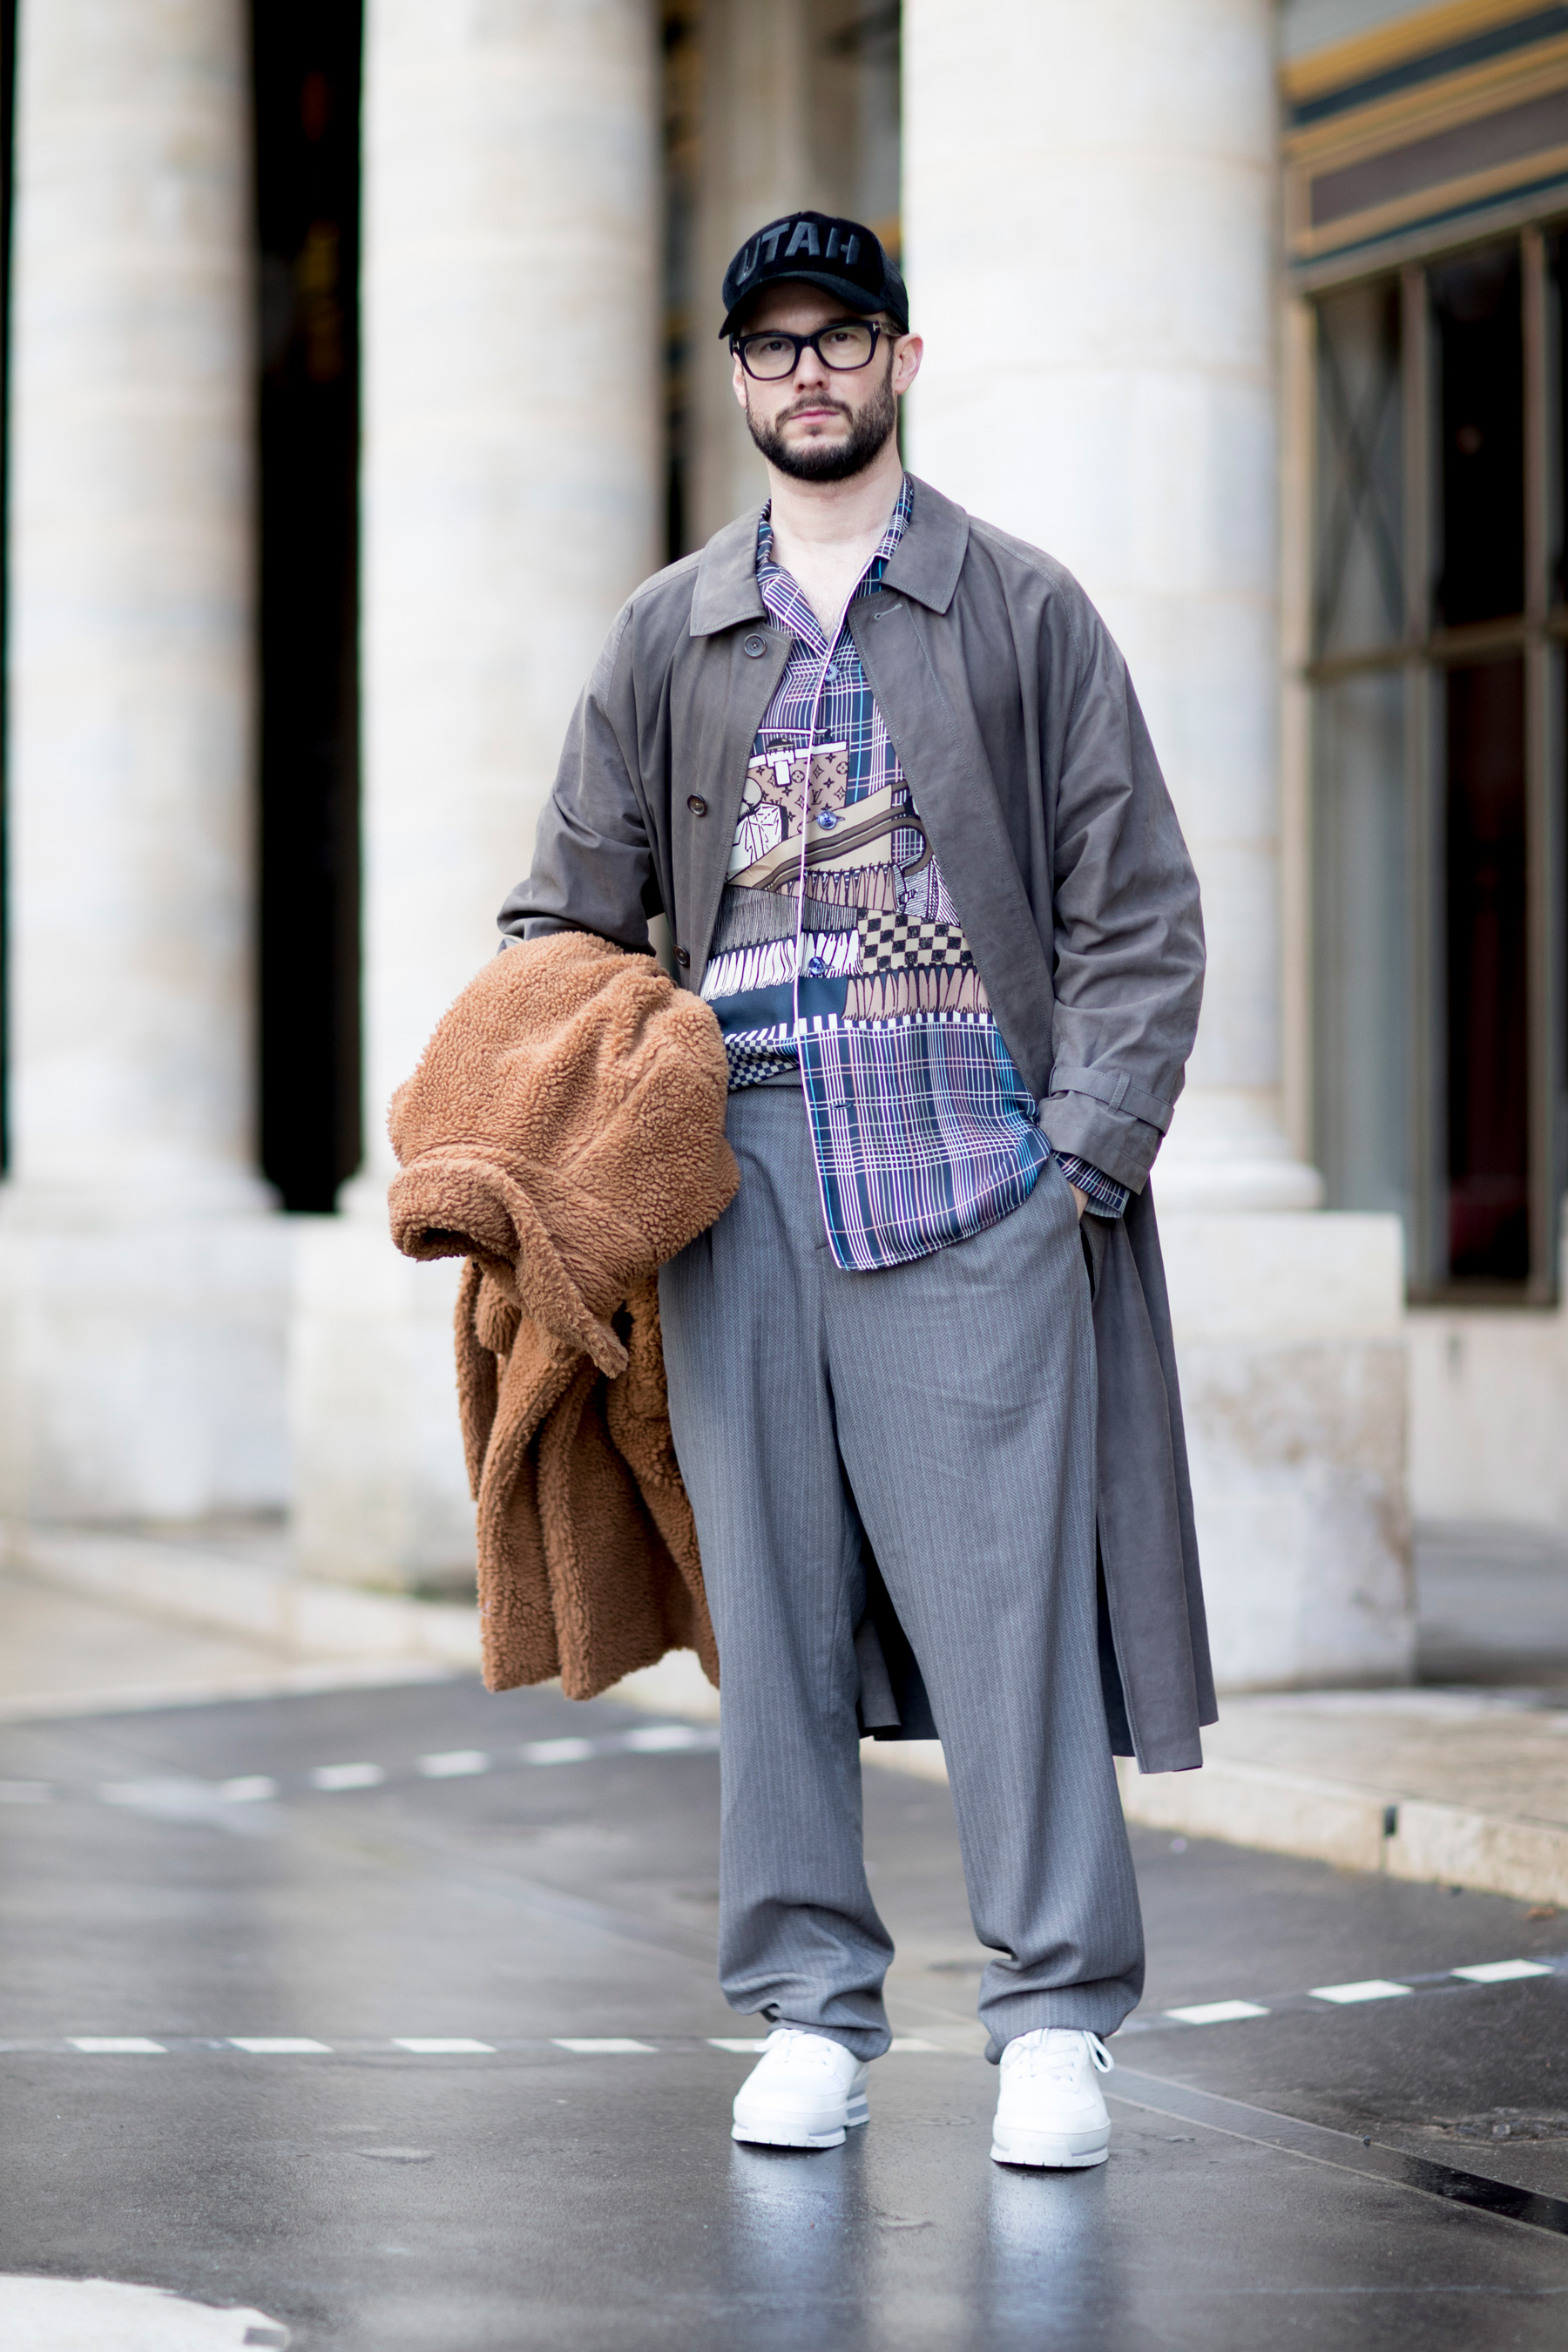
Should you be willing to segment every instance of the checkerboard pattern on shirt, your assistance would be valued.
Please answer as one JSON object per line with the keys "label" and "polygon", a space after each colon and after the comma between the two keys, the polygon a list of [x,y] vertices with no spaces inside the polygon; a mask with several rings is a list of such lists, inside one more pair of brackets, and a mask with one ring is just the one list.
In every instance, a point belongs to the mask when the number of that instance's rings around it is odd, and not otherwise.
{"label": "checkerboard pattern on shirt", "polygon": [[860,969],[868,974],[922,967],[973,965],[973,959],[960,925],[871,910],[859,918]]}
{"label": "checkerboard pattern on shirt", "polygon": [[[758,929],[739,919],[731,940],[721,914],[703,992],[721,1021],[733,1090],[775,1080],[798,1068],[811,1125],[830,1248],[840,1267],[863,1272],[910,1261],[999,1222],[1026,1200],[1052,1153],[1031,1097],[978,990],[982,1010],[939,1011],[863,1021],[846,1017],[844,983],[820,980],[821,943],[803,936],[799,981],[726,996],[742,965],[735,950]],[[768,615],[793,641],[785,669],[753,741],[753,761],[829,743],[846,746],[845,814],[877,793],[908,793],[907,781],[847,623],[833,646],[795,579],[773,560],[771,515],[764,509],[758,531],[757,573]],[[974,970],[960,919],[917,822],[894,829],[875,852],[885,863],[848,887],[863,900],[854,916],[859,940],[858,972],[871,979],[916,970]],[[875,594],[910,517],[913,492],[907,477],[890,522],[851,600]],[[1061,1154],[1061,1171],[1088,1193],[1096,1214],[1121,1215],[1126,1191],[1089,1164]],[[731,889],[726,901],[756,903],[749,890]]]}

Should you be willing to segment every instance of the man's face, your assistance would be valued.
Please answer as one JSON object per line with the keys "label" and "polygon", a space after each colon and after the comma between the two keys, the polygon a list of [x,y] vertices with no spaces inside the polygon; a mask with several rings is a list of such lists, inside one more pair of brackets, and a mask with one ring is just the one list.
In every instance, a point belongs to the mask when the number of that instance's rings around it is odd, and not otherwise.
{"label": "man's face", "polygon": [[[868,364],[856,371],[831,371],[812,350],[803,350],[793,375],[764,383],[747,375],[736,355],[732,382],[758,448],[781,471],[802,480],[830,481],[848,478],[870,466],[896,428],[897,401],[917,373],[922,349],[920,337],[900,336],[887,325]],[[804,336],[851,315],[837,298],[804,283],[784,283],[763,295],[742,321],[742,331],[750,334],[774,329]]]}

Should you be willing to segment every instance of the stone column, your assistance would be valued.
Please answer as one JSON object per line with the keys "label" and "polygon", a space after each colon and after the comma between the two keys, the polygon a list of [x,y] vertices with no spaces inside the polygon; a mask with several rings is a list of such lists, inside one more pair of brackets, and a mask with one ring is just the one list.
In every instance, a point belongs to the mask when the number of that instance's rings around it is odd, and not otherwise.
{"label": "stone column", "polygon": [[24,0],[19,32],[13,380],[10,898],[12,1171],[0,1204],[0,1477],[6,1511],[19,1517],[175,1517],[282,1504],[285,1484],[282,1379],[287,1233],[255,1171],[254,982],[252,289],[247,13],[239,0],[164,0],[154,9],[104,8],[86,0]]}
{"label": "stone column", "polygon": [[812,47],[808,0],[703,0],[700,21],[702,91],[700,180],[690,354],[693,437],[691,539],[696,545],[749,506],[760,507],[767,494],[765,473],[731,387],[731,362],[718,343],[719,291],[728,262],[746,237],[769,219],[802,207],[826,208],[834,200],[814,162],[810,126]]}
{"label": "stone column", "polygon": [[1128,656],[1202,881],[1211,959],[1202,1025],[1183,1101],[1155,1177],[1178,1303],[1194,1463],[1221,1666],[1233,1684],[1407,1672],[1410,1643],[1402,1489],[1403,1406],[1398,1230],[1394,1221],[1314,1217],[1322,1185],[1287,1141],[1282,1114],[1275,218],[1278,205],[1271,0],[905,0],[905,224],[914,320],[930,341],[910,420],[910,464],[983,516],[1052,551],[1081,577]]}
{"label": "stone column", "polygon": [[381,1583],[435,1582],[472,1572],[471,1514],[458,1447],[449,1321],[455,1271],[399,1261],[385,1236],[386,1105],[447,1004],[495,949],[500,899],[525,868],[571,709],[621,599],[658,562],[662,429],[657,55],[650,0],[506,0],[484,11],[372,0],[366,16],[364,128],[363,604],[365,1162],[335,1218],[309,1221],[302,1237],[292,1377],[300,1559],[310,1570]]}

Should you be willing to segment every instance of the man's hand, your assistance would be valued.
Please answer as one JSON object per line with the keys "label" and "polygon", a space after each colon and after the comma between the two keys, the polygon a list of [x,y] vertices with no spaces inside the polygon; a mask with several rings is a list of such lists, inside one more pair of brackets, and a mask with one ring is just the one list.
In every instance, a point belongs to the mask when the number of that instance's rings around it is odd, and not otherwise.
{"label": "man's hand", "polygon": [[1088,1194],[1075,1183],[1068,1180],[1070,1189],[1076,1201],[1078,1215],[1080,1222],[1088,1204]]}

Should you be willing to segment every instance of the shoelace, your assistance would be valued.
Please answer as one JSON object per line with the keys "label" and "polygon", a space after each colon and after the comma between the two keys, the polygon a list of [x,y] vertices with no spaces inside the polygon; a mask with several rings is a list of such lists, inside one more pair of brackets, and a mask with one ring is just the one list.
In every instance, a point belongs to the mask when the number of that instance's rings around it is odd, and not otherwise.
{"label": "shoelace", "polygon": [[768,2039],[767,2048],[770,2052],[789,2049],[792,2057],[804,2056],[823,2066],[831,2066],[833,2062],[831,2054],[838,2046],[824,2036],[814,2034],[802,2029],[774,2028]]}
{"label": "shoelace", "polygon": [[[1010,2064],[1028,2074],[1043,2074],[1064,2081],[1076,2071],[1079,2052],[1065,2038],[1066,2029],[1045,2030],[1038,2040],[1030,2035]],[[1114,2071],[1115,2062],[1098,2035],[1087,2030],[1073,2030],[1086,2045],[1093,2069],[1102,2074]],[[1055,2039],[1057,2033],[1065,2035],[1061,2040]]]}

